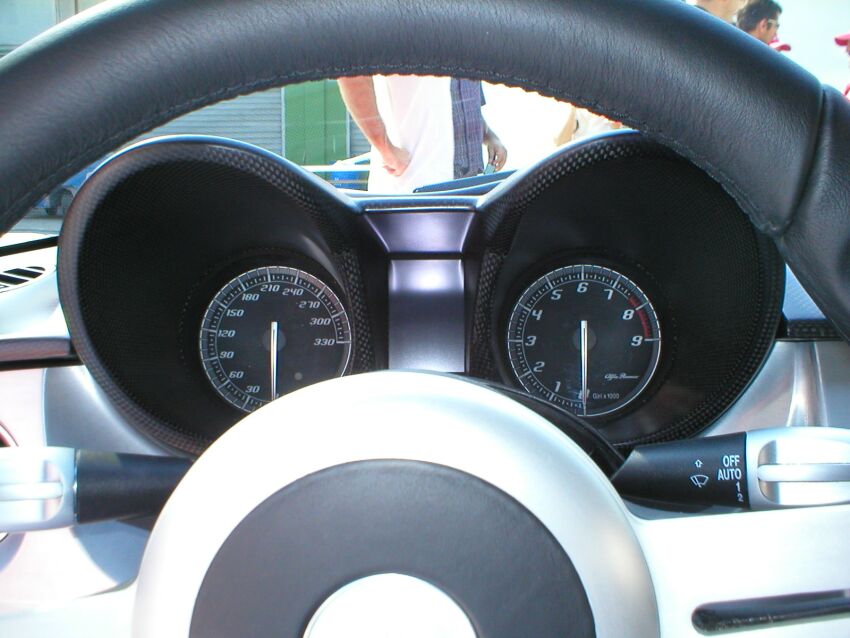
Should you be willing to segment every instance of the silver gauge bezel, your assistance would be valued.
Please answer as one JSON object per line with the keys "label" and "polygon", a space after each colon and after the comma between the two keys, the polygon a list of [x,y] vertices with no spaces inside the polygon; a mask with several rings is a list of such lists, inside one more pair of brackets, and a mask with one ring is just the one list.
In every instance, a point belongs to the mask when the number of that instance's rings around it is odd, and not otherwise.
{"label": "silver gauge bezel", "polygon": [[[279,265],[269,265],[251,269],[232,278],[217,291],[206,308],[200,325],[198,346],[201,363],[206,377],[218,395],[240,411],[249,413],[270,402],[269,398],[249,395],[230,379],[222,380],[226,375],[219,356],[217,326],[230,304],[238,299],[238,295],[228,301],[228,297],[237,289],[241,295],[267,283],[281,283],[280,277],[290,277],[289,285],[304,289],[320,302],[333,323],[337,344],[345,346],[344,362],[339,368],[336,376],[343,376],[349,369],[354,338],[351,324],[345,306],[331,287],[325,282],[309,272],[295,267]],[[205,356],[207,352],[214,352],[216,356]],[[212,338],[213,344],[207,343]],[[248,285],[244,282],[253,282]]]}
{"label": "silver gauge bezel", "polygon": [[[621,412],[640,397],[655,376],[661,357],[663,341],[660,318],[649,296],[628,276],[609,267],[591,263],[578,263],[564,265],[547,272],[525,287],[513,305],[506,321],[505,349],[509,366],[515,381],[529,393],[570,411],[582,418],[595,418]],[[606,277],[611,281],[611,288],[625,297],[627,292],[637,297],[646,309],[652,333],[655,340],[650,365],[637,385],[630,391],[625,400],[616,401],[609,408],[582,414],[574,408],[575,400],[554,392],[537,378],[524,353],[525,329],[533,308],[526,304],[538,291],[542,293],[535,302],[543,298],[544,294],[563,284],[555,283],[566,274],[578,273],[580,277],[569,279],[569,283],[599,283],[598,279],[588,279],[586,275],[591,272]],[[519,322],[523,322],[520,339],[524,362],[519,361],[514,349],[518,340],[514,334]],[[537,388],[529,379],[537,381]]]}

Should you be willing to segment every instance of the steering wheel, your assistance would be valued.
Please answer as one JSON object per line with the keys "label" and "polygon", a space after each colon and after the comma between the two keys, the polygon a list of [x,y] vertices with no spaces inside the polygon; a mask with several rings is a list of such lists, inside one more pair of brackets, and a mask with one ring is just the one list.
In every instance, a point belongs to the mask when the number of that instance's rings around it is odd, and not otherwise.
{"label": "steering wheel", "polygon": [[[137,587],[136,635],[201,636],[263,634],[326,636],[343,627],[375,632],[376,622],[424,622],[433,635],[636,636],[681,635],[694,631],[680,609],[694,609],[689,593],[676,586],[687,564],[706,571],[692,577],[711,580],[725,566],[758,570],[758,548],[742,543],[721,560],[688,562],[675,540],[694,527],[631,517],[606,479],[575,445],[532,412],[484,388],[437,375],[388,372],[336,380],[290,395],[244,420],[209,448],[176,491],[152,534]],[[820,307],[846,337],[850,334],[850,179],[850,106],[840,94],[751,38],[676,0],[493,0],[476,4],[457,0],[228,1],[128,0],[104,5],[55,28],[0,60],[0,230],[8,229],[41,194],[122,143],[183,113],[220,100],[272,86],[320,78],[377,73],[422,73],[472,77],[530,89],[586,107],[641,130],[707,171],[735,198],[757,228],[770,236]],[[776,534],[814,519],[830,527],[842,524],[835,513],[814,513],[765,519],[753,514],[699,523],[738,539],[755,525],[774,525]],[[742,599],[769,590],[764,580],[750,576],[722,586]]]}

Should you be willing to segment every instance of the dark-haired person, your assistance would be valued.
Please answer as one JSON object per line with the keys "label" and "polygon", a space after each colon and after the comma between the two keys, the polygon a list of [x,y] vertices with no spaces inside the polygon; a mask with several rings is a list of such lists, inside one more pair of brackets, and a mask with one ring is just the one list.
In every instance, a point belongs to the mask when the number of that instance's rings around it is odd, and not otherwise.
{"label": "dark-haired person", "polygon": [[696,0],[695,6],[711,14],[728,23],[732,22],[736,12],[738,12],[745,0]]}
{"label": "dark-haired person", "polygon": [[773,0],[751,0],[737,13],[737,26],[750,35],[768,45],[777,38],[779,26],[779,18],[782,12],[781,6]]}

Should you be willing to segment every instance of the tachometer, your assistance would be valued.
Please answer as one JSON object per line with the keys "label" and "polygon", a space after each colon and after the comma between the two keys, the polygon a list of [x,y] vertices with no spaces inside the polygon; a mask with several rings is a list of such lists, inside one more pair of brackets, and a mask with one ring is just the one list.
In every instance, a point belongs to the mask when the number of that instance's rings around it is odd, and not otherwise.
{"label": "tachometer", "polygon": [[202,321],[199,340],[201,361],[207,377],[219,395],[239,409],[249,412],[282,395],[304,386],[343,374],[347,368],[352,346],[352,331],[346,310],[333,290],[317,277],[302,270],[285,266],[268,266],[254,269],[237,276],[220,289],[207,308]]}
{"label": "tachometer", "polygon": [[579,264],[562,267],[545,274],[525,289],[511,311],[508,323],[507,346],[509,362],[518,381],[527,391],[571,410],[581,416],[599,416],[620,410],[637,398],[650,381],[657,367],[661,350],[661,331],[658,318],[650,300],[634,282],[619,272],[597,265]]}

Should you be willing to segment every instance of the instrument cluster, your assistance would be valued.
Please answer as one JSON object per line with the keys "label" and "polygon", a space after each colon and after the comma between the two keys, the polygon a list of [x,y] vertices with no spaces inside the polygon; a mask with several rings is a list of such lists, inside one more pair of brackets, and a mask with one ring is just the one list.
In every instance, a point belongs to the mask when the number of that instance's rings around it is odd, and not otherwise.
{"label": "instrument cluster", "polygon": [[[60,293],[76,349],[94,377],[129,421],[173,449],[195,455],[243,416],[292,391],[337,376],[392,367],[393,334],[414,342],[422,325],[457,331],[464,368],[450,371],[501,384],[588,421],[612,443],[620,446],[694,435],[727,409],[756,373],[773,342],[779,320],[784,268],[772,245],[754,231],[733,200],[701,170],[635,132],[600,137],[559,152],[524,173],[509,177],[484,196],[349,197],[277,156],[246,145],[218,139],[178,137],[142,143],[109,160],[79,193],[60,238]],[[393,273],[408,272],[405,291],[393,285]],[[442,305],[457,297],[462,311],[444,313]],[[462,237],[439,238],[446,228]],[[436,262],[452,264],[451,268],[427,268]],[[450,281],[434,273],[458,272]],[[434,247],[444,240],[451,254]]]}

